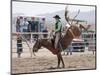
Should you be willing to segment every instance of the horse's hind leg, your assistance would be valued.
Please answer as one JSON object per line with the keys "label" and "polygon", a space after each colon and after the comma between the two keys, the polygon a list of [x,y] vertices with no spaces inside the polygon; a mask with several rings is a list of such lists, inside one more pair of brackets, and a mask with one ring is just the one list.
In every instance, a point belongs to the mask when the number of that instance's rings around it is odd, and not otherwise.
{"label": "horse's hind leg", "polygon": [[65,68],[65,66],[62,56],[61,57],[62,64],[63,66],[61,67]]}
{"label": "horse's hind leg", "polygon": [[61,67],[60,66],[60,59],[59,54],[57,54],[58,62],[57,68]]}
{"label": "horse's hind leg", "polygon": [[61,53],[59,53],[59,57],[62,62],[62,64],[63,66],[61,67],[65,68],[65,66]]}

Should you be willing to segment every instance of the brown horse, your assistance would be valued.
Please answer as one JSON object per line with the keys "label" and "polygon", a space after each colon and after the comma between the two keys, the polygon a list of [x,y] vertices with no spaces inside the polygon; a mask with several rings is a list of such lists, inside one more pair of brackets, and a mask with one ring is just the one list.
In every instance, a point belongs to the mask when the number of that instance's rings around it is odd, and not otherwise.
{"label": "brown horse", "polygon": [[[53,43],[52,42],[47,40],[48,39],[41,39],[37,40],[33,47],[33,52],[37,52],[41,47],[42,46],[46,48],[54,54],[57,55],[58,61],[57,69],[58,68],[60,67],[60,62],[62,62],[62,66],[64,69],[65,65],[61,54],[61,48],[57,49],[55,49]],[[80,36],[81,32],[80,31],[80,27],[73,25],[74,26],[70,26],[67,30],[64,36],[63,36],[61,41],[60,42],[63,49],[66,49],[73,39],[73,38],[78,37]]]}
{"label": "brown horse", "polygon": [[[89,26],[86,28],[82,25],[77,26],[77,25],[71,23],[71,24],[68,22],[70,25],[71,26],[64,31],[66,31],[65,34],[60,41],[59,48],[57,49],[54,48],[54,44],[50,41],[46,40],[48,39],[43,39],[37,40],[33,47],[33,52],[37,52],[41,47],[42,46],[46,48],[54,54],[57,55],[58,61],[57,69],[58,68],[60,67],[60,62],[62,62],[62,66],[64,69],[65,65],[61,54],[61,47],[64,49],[66,49],[73,39],[73,38],[78,37],[79,37],[81,33],[80,29],[81,31],[82,28],[86,30],[90,27]],[[69,19],[69,17],[66,17],[68,12],[66,9],[65,14],[65,18],[67,22]],[[60,47],[60,45],[61,45],[61,46]]]}

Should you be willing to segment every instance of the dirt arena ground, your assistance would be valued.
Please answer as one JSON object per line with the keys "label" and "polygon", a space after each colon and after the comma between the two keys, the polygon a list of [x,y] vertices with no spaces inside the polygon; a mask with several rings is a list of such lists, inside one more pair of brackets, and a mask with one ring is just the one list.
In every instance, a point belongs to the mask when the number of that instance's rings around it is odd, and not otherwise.
{"label": "dirt arena ground", "polygon": [[44,48],[40,49],[36,54],[36,56],[34,56],[30,57],[30,54],[28,50],[27,52],[28,48],[23,54],[22,52],[21,58],[17,58],[17,53],[12,53],[12,72],[13,74],[20,73],[30,73],[41,72],[54,71],[71,70],[87,69],[95,69],[96,65],[95,67],[96,60],[95,62],[95,54],[93,55],[91,51],[89,52],[90,51],[82,52],[77,52],[75,53],[74,51],[73,55],[63,55],[63,57],[65,64],[65,68],[61,68],[59,69],[53,68],[57,66],[57,58],[55,54],[54,56],[51,52]]}

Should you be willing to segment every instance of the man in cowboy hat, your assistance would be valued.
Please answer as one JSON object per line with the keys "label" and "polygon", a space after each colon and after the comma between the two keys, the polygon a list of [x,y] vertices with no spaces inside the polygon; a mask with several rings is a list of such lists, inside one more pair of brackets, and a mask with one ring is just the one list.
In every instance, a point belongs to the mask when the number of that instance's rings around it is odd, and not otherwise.
{"label": "man in cowboy hat", "polygon": [[56,50],[58,47],[59,41],[61,37],[61,34],[62,24],[60,20],[61,18],[60,19],[59,15],[56,15],[52,18],[55,18],[56,23],[55,24],[55,46],[54,44],[55,48]]}

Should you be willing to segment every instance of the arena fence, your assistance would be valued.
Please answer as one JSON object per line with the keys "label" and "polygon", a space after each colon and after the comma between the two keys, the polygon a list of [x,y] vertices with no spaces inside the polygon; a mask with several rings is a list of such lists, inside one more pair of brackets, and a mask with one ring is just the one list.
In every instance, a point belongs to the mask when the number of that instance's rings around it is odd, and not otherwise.
{"label": "arena fence", "polygon": [[[70,44],[70,48],[72,48],[72,50],[70,50],[71,52],[76,51],[76,52],[80,51],[83,52],[87,50],[89,51],[93,51],[93,54],[96,49],[96,37],[95,33],[82,33],[81,37],[82,41],[72,41],[71,46]],[[29,45],[31,49],[31,52],[29,49],[25,41],[22,42],[23,46],[23,49],[28,49],[25,51],[23,50],[25,52],[27,52],[27,51],[30,52],[31,57],[32,55],[32,48],[36,39],[36,37],[34,39],[34,36],[39,36],[38,37],[38,39],[51,39],[52,37],[50,34],[50,33],[45,32],[47,33],[43,32],[20,32],[22,33],[18,33],[19,34],[25,36],[26,35],[30,37],[28,38],[29,37],[24,38],[28,41],[27,42]],[[18,43],[16,41],[17,37],[17,33],[16,33],[12,33],[12,53],[16,53],[17,49],[16,44]],[[47,37],[42,36],[44,35],[47,35]],[[91,35],[90,36],[92,37],[85,37],[87,36]]]}

